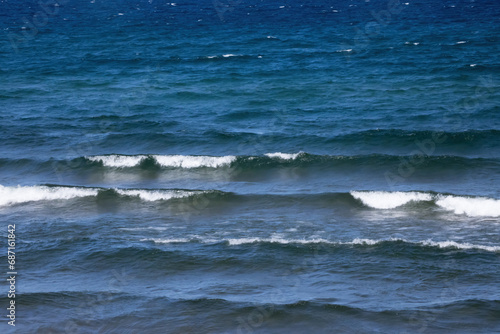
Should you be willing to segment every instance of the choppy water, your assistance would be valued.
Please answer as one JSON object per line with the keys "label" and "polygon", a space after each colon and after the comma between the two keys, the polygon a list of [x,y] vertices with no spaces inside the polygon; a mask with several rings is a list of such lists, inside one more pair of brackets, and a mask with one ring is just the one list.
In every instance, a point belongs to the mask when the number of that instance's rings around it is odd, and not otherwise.
{"label": "choppy water", "polygon": [[[299,1],[100,1],[4,1],[0,1],[0,170],[0,216],[6,240],[7,224],[16,224],[17,260],[16,328],[7,325],[6,311],[1,315],[3,332],[36,333],[334,333],[500,333],[500,46],[500,4],[496,1]],[[9,302],[6,285],[0,301],[4,310]],[[6,250],[0,258],[4,272],[8,272]]]}

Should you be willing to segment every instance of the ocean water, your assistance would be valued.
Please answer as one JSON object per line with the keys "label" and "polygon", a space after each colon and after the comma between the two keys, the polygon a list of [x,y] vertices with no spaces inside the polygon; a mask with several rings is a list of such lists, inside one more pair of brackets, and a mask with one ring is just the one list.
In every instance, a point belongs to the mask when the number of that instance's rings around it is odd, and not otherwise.
{"label": "ocean water", "polygon": [[310,1],[245,0],[113,1],[94,0],[0,1],[0,174],[1,266],[4,278],[8,278],[7,225],[16,224],[16,326],[8,325],[9,285],[4,283],[0,299],[1,333],[500,333],[500,3],[494,0]]}

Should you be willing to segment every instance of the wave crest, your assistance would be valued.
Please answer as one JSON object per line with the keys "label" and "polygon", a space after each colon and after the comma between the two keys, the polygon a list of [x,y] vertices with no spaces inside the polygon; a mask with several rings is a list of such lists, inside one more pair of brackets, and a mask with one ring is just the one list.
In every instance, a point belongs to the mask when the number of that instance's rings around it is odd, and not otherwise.
{"label": "wave crest", "polygon": [[177,190],[145,190],[141,189],[137,190],[133,190],[115,189],[116,192],[121,195],[126,196],[134,197],[138,197],[142,200],[147,201],[151,201],[168,200],[174,198],[182,198],[191,196],[197,194],[198,192],[191,191]]}
{"label": "wave crest", "polygon": [[463,214],[472,217],[500,217],[500,200],[491,198],[481,197],[459,196],[436,194],[417,192],[396,192],[374,191],[351,191],[350,193],[355,199],[359,200],[366,206],[377,209],[393,209],[404,205],[411,202],[433,201],[437,206],[441,208],[459,215]]}
{"label": "wave crest", "polygon": [[139,166],[146,158],[152,158],[159,165],[163,167],[190,168],[198,168],[205,167],[214,168],[229,165],[236,160],[236,156],[223,156],[219,157],[207,156],[196,156],[174,155],[139,155],[135,156],[119,155],[102,155],[100,156],[90,156],[84,157],[90,161],[102,163],[104,167],[126,168]]}
{"label": "wave crest", "polygon": [[166,167],[191,168],[207,167],[214,168],[230,165],[232,162],[236,160],[236,156],[224,156],[220,157],[204,156],[194,156],[172,155],[154,155],[153,158],[157,161],[159,165]]}
{"label": "wave crest", "polygon": [[473,217],[483,216],[490,217],[500,217],[500,200],[480,197],[472,198],[474,197],[469,197],[447,196],[441,195],[437,197],[436,204],[441,207],[447,210],[452,211],[456,214],[464,214]]}
{"label": "wave crest", "polygon": [[392,209],[406,204],[413,201],[428,201],[432,200],[431,194],[415,192],[395,192],[373,191],[366,192],[356,191],[351,191],[350,194],[356,199],[360,200],[363,204],[373,208],[380,209]]}
{"label": "wave crest", "polygon": [[112,194],[130,197],[135,197],[147,202],[189,197],[201,194],[214,193],[218,191],[208,190],[189,190],[167,189],[130,189],[108,188],[92,188],[65,186],[25,186],[9,187],[0,185],[0,206],[6,206],[29,202],[59,200],[68,200],[73,198],[90,197],[96,197],[101,193],[111,192]]}
{"label": "wave crest", "polygon": [[382,239],[370,239],[356,238],[351,241],[333,241],[321,238],[302,239],[298,239],[279,237],[270,237],[266,238],[256,237],[229,238],[225,239],[214,239],[201,236],[193,236],[190,238],[153,238],[141,239],[142,242],[153,242],[157,244],[189,243],[194,242],[206,244],[213,244],[224,243],[230,246],[234,246],[252,244],[277,244],[288,245],[290,244],[303,245],[324,244],[336,246],[377,246],[383,244],[394,243],[398,243],[416,246],[427,247],[431,247],[443,249],[474,250],[481,250],[489,252],[500,252],[500,246],[472,244],[473,243],[463,243],[449,240],[443,241],[434,241],[430,239],[422,241],[409,241],[405,239],[398,238]]}
{"label": "wave crest", "polygon": [[277,152],[273,153],[267,153],[264,155],[270,158],[276,158],[284,160],[293,160],[297,158],[298,156],[303,154],[305,152],[301,152],[292,154],[286,153]]}
{"label": "wave crest", "polygon": [[8,187],[0,185],[0,206],[4,206],[33,201],[52,200],[65,200],[78,197],[97,196],[98,192],[98,189],[86,188],[64,187],[33,186],[26,186]]}

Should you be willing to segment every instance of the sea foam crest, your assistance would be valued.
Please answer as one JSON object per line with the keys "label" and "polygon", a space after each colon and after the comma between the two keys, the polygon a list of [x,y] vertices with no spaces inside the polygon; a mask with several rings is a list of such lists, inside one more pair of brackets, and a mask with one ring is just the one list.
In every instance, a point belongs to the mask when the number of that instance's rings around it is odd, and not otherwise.
{"label": "sea foam crest", "polygon": [[218,239],[207,238],[202,236],[193,236],[190,238],[152,238],[142,239],[139,241],[151,241],[158,244],[201,242],[207,244],[222,243],[226,243],[230,246],[234,246],[247,244],[262,243],[293,244],[302,244],[304,245],[321,243],[334,245],[371,246],[378,245],[387,242],[400,242],[413,245],[442,248],[453,248],[463,250],[468,250],[473,249],[482,250],[490,252],[500,252],[500,246],[483,245],[467,243],[462,243],[454,241],[435,241],[431,240],[419,241],[409,241],[405,239],[398,238],[382,239],[367,239],[357,238],[350,241],[332,241],[320,238],[304,239],[298,239],[278,237],[261,238],[257,237]]}
{"label": "sea foam crest", "polygon": [[433,198],[431,194],[415,192],[395,192],[373,191],[351,191],[350,194],[356,199],[360,200],[363,204],[373,208],[380,209],[392,209],[403,205],[408,203],[412,201],[431,201]]}
{"label": "sea foam crest", "polygon": [[123,168],[132,167],[139,165],[141,161],[149,157],[153,158],[158,164],[164,167],[191,168],[195,168],[206,167],[215,168],[230,164],[237,158],[234,156],[223,156],[219,157],[205,156],[166,155],[154,155],[150,156],[144,155],[131,156],[121,155],[106,155],[102,156],[87,156],[86,158],[91,161],[100,162],[107,167]]}
{"label": "sea foam crest", "polygon": [[427,201],[434,201],[436,205],[448,211],[452,211],[456,214],[460,215],[464,214],[470,217],[500,217],[500,200],[496,199],[481,197],[456,196],[450,195],[435,195],[427,193],[413,192],[396,192],[374,191],[351,191],[350,194],[356,199],[360,200],[364,205],[378,209],[392,209],[401,206],[410,202]]}
{"label": "sea foam crest", "polygon": [[172,155],[154,155],[153,157],[161,166],[168,167],[192,168],[207,167],[215,168],[231,164],[232,162],[236,160],[236,156],[223,156],[219,157],[205,156],[194,156]]}
{"label": "sea foam crest", "polygon": [[135,156],[115,155],[105,155],[103,156],[87,156],[86,159],[95,162],[102,162],[103,165],[107,167],[133,167],[139,165],[141,161],[148,156],[142,155]]}
{"label": "sea foam crest", "polygon": [[[65,187],[57,186],[53,187],[45,186],[25,186],[9,187],[0,185],[0,206],[6,206],[21,203],[48,200],[65,200],[82,197],[94,197],[98,195],[99,191],[107,189],[75,187]],[[183,190],[127,189],[120,189],[114,188],[113,190],[119,195],[131,197],[137,197],[144,201],[152,201],[167,200],[175,198],[182,198],[192,196],[197,194],[206,193],[206,191],[194,190]]]}
{"label": "sea foam crest", "polygon": [[168,200],[174,198],[181,198],[190,196],[196,194],[197,192],[188,191],[168,190],[147,190],[137,189],[139,190],[133,189],[114,189],[117,193],[124,196],[138,197],[142,200],[149,201]]}
{"label": "sea foam crest", "polygon": [[269,238],[233,238],[224,240],[230,245],[252,244],[253,243],[269,243],[290,244],[305,244],[328,243],[332,243],[327,240],[319,238],[313,239],[289,239],[278,237],[273,237]]}
{"label": "sea foam crest", "polygon": [[287,153],[276,152],[274,153],[267,153],[264,155],[270,158],[276,158],[284,160],[292,160],[296,159],[299,155],[303,154],[303,152],[300,152],[291,154]]}
{"label": "sea foam crest", "polygon": [[500,246],[494,246],[482,245],[467,243],[462,243],[454,241],[446,240],[448,241],[434,241],[429,239],[424,241],[415,242],[404,239],[399,238],[383,239],[361,239],[357,238],[350,242],[344,242],[340,244],[363,245],[376,245],[385,242],[403,242],[405,243],[426,246],[441,248],[454,248],[464,250],[474,249],[483,250],[491,252],[500,252]]}
{"label": "sea foam crest", "polygon": [[487,251],[492,252],[499,252],[500,250],[500,246],[495,246],[479,245],[467,243],[460,243],[453,241],[447,241],[437,242],[430,240],[425,240],[427,241],[422,241],[421,244],[425,246],[430,246],[442,248],[454,248],[467,250],[470,249],[478,249]]}
{"label": "sea foam crest", "polygon": [[79,197],[96,196],[98,193],[98,189],[86,188],[60,187],[34,186],[26,186],[8,187],[0,185],[0,206],[10,205],[14,204],[34,201],[68,199]]}
{"label": "sea foam crest", "polygon": [[449,211],[452,211],[456,214],[464,214],[471,217],[477,217],[481,216],[490,217],[500,217],[500,200],[481,197],[463,197],[447,195],[439,195],[436,199],[436,204],[441,207]]}

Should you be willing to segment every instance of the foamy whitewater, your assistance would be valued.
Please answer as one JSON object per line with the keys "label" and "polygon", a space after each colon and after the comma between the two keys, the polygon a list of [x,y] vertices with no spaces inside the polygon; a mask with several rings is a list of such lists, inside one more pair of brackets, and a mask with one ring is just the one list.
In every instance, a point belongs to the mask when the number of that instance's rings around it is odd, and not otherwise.
{"label": "foamy whitewater", "polygon": [[480,198],[463,197],[451,196],[441,196],[443,195],[437,197],[436,204],[444,209],[452,211],[457,214],[463,214],[474,217],[481,216],[500,217],[500,200],[496,199]]}
{"label": "foamy whitewater", "polygon": [[181,191],[171,190],[168,191],[164,190],[133,190],[115,189],[118,194],[126,196],[131,196],[138,197],[142,200],[149,201],[168,200],[174,198],[181,198],[191,196],[200,192]]}
{"label": "foamy whitewater", "polygon": [[134,156],[112,155],[106,156],[87,156],[86,158],[91,161],[100,162],[105,166],[110,167],[122,168],[138,166],[145,159],[149,157],[155,160],[156,163],[163,167],[192,168],[197,168],[204,167],[215,168],[231,164],[236,158],[235,156],[212,157],[210,156],[194,156],[172,155],[142,155]]}
{"label": "foamy whitewater", "polygon": [[295,153],[291,154],[287,153],[275,152],[277,153],[266,153],[265,155],[268,157],[273,158],[277,158],[285,160],[293,160],[303,153],[304,152]]}
{"label": "foamy whitewater", "polygon": [[351,191],[351,195],[355,198],[361,200],[362,203],[368,206],[378,209],[392,209],[401,206],[410,202],[429,201],[434,198],[429,194],[413,192],[391,192],[373,191],[367,192]]}
{"label": "foamy whitewater", "polygon": [[0,206],[36,201],[65,200],[80,197],[96,196],[98,193],[97,189],[76,188],[64,187],[29,186],[8,187],[0,185]]}
{"label": "foamy whitewater", "polygon": [[500,200],[480,197],[456,196],[437,194],[433,194],[414,192],[393,192],[371,191],[367,192],[351,191],[351,195],[356,199],[360,200],[363,204],[376,209],[393,209],[412,202],[433,201],[438,206],[446,210],[451,211],[459,215],[464,214],[473,217],[500,217]]}
{"label": "foamy whitewater", "polygon": [[425,246],[441,248],[449,248],[463,250],[471,250],[469,249],[483,250],[489,252],[500,252],[500,246],[493,246],[464,243],[449,240],[445,241],[435,241],[431,240],[417,241],[410,241],[403,239],[394,238],[386,239],[361,239],[357,238],[350,241],[332,241],[320,238],[312,239],[288,239],[280,237],[258,238],[259,237],[249,238],[239,238],[221,239],[209,238],[201,236],[195,236],[190,238],[176,238],[172,239],[150,238],[141,239],[141,241],[151,241],[160,244],[183,243],[190,243],[194,242],[210,244],[226,243],[232,246],[261,243],[294,244],[310,245],[321,244],[344,246],[348,245],[355,246],[374,246],[386,243],[401,243],[409,245]]}
{"label": "foamy whitewater", "polygon": [[199,194],[208,193],[201,191],[169,190],[130,189],[111,188],[107,189],[103,188],[91,188],[47,186],[27,186],[7,187],[0,185],[0,206],[4,206],[39,201],[58,201],[79,198],[96,197],[101,192],[111,190],[122,196],[135,197],[139,198],[144,201],[151,201],[168,200],[174,198],[183,198]]}
{"label": "foamy whitewater", "polygon": [[[429,333],[483,334],[500,333],[500,0],[336,1],[219,0],[149,1],[66,1],[2,0],[0,6],[0,182],[1,258],[4,286],[0,299],[0,333],[233,333],[246,334],[319,333]],[[16,298],[8,297],[9,275],[16,275]],[[15,327],[9,324],[8,308],[15,299]],[[15,235],[15,250],[7,251]]]}
{"label": "foamy whitewater", "polygon": [[[436,207],[427,209],[437,211],[441,209],[452,212],[457,215],[465,215],[471,217],[500,217],[500,200],[480,197],[458,196],[414,192],[356,191],[351,191],[350,195],[370,208],[386,210],[399,208],[409,203],[432,202]],[[21,186],[9,187],[0,185],[0,206],[11,205],[36,201],[66,200],[83,197],[96,197],[100,191],[112,190],[121,196],[137,197],[144,201],[151,201],[168,200],[174,198],[182,198],[200,194],[213,194],[215,190],[203,191],[196,190],[158,189],[89,188],[69,186]]]}

